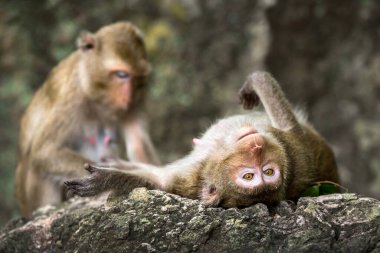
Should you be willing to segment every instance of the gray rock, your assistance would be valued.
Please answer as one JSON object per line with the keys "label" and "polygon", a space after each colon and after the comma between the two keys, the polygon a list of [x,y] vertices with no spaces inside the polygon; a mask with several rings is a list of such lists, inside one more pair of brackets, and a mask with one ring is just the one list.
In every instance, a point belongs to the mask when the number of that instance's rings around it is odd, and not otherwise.
{"label": "gray rock", "polygon": [[274,207],[259,204],[242,209],[205,208],[199,201],[186,199],[159,191],[137,188],[128,196],[107,201],[75,198],[66,203],[61,207],[49,207],[38,210],[30,221],[21,218],[11,221],[0,233],[0,252],[309,252],[380,252],[380,201],[371,198],[361,197],[355,194],[336,194],[310,198],[302,198],[295,204],[287,200]]}

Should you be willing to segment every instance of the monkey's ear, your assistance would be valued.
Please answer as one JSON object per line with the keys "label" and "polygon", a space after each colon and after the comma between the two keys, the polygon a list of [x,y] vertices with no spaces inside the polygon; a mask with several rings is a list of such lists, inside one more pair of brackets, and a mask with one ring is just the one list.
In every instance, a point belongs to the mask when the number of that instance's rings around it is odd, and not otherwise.
{"label": "monkey's ear", "polygon": [[83,51],[87,51],[92,49],[95,48],[96,44],[96,39],[95,35],[87,31],[82,31],[77,39],[77,48]]}
{"label": "monkey's ear", "polygon": [[220,195],[217,190],[215,186],[216,185],[211,184],[211,185],[206,184],[202,187],[201,196],[201,202],[206,206],[216,206],[219,204],[220,200]]}

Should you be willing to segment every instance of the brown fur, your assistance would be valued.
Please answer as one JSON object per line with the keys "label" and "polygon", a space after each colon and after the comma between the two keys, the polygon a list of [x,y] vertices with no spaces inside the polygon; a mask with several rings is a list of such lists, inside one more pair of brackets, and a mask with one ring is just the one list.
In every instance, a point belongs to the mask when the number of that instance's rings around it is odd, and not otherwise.
{"label": "brown fur", "polygon": [[[140,31],[130,23],[120,22],[102,28],[95,34],[83,33],[78,40],[78,49],[61,62],[53,69],[40,89],[35,94],[21,121],[19,144],[20,155],[19,162],[16,172],[16,192],[20,207],[23,215],[28,216],[38,207],[48,204],[57,204],[63,200],[63,181],[71,178],[85,175],[83,168],[84,163],[95,162],[100,157],[85,157],[81,152],[81,146],[86,145],[85,137],[91,134],[98,135],[97,130],[107,128],[111,126],[119,129],[121,135],[123,135],[128,146],[127,151],[131,160],[157,164],[158,160],[153,147],[143,125],[143,119],[141,111],[146,88],[146,77],[149,73],[150,69]],[[119,96],[121,87],[130,87],[132,93],[130,100],[122,100]],[[113,68],[120,69],[129,73],[132,77],[125,79],[117,78]],[[88,133],[87,126],[93,126],[94,133]],[[122,139],[116,141],[122,146],[126,145]]]}
{"label": "brown fur", "polygon": [[[260,72],[251,75],[240,91],[240,95],[243,105],[250,110],[260,99],[264,107],[266,113],[258,112],[251,115],[240,115],[220,120],[208,129],[201,139],[197,141],[194,150],[187,156],[163,167],[130,163],[121,163],[111,168],[100,168],[92,165],[91,176],[87,178],[66,182],[69,188],[80,196],[87,196],[96,194],[104,190],[98,186],[102,180],[101,174],[114,174],[116,180],[108,179],[107,191],[118,188],[116,178],[124,178],[133,181],[132,176],[141,178],[160,189],[194,199],[201,199],[204,204],[213,206],[217,205],[225,207],[247,206],[258,202],[273,203],[286,199],[297,199],[309,184],[319,181],[326,180],[339,183],[337,168],[333,153],[322,137],[301,117],[294,113],[277,82],[268,73]],[[273,169],[273,174],[267,177],[261,176],[262,180],[256,185],[244,186],[249,180],[241,180],[240,175],[247,169],[251,171],[260,171],[265,172],[265,168]]]}

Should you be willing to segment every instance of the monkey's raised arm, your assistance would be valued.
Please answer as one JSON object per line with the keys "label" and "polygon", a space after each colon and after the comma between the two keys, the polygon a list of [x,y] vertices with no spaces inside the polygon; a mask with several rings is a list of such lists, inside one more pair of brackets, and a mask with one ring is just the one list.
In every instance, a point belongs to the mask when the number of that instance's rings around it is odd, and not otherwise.
{"label": "monkey's raised arm", "polygon": [[277,82],[269,73],[265,72],[255,72],[248,77],[246,81],[243,85],[239,92],[239,96],[242,103],[245,109],[250,109],[260,101],[261,101],[271,121],[274,127],[284,130],[288,130],[298,125],[297,120],[291,108],[290,104],[286,98],[281,88]]}

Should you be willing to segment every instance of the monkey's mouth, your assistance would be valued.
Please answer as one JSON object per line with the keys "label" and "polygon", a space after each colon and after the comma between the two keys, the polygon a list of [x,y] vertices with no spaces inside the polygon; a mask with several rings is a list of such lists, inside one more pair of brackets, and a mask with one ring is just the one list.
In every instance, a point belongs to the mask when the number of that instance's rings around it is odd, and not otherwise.
{"label": "monkey's mouth", "polygon": [[263,137],[258,131],[254,129],[250,129],[249,131],[243,132],[243,134],[239,137],[237,142],[239,143],[238,145],[245,150],[248,151],[254,155],[255,159],[258,158],[258,157],[264,146],[265,142],[264,138]]}
{"label": "monkey's mouth", "polygon": [[253,129],[251,130],[250,130],[247,132],[246,132],[239,137],[238,140],[239,141],[243,139],[248,136],[259,133],[256,131],[258,130]]}

